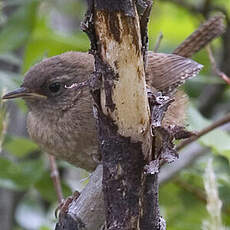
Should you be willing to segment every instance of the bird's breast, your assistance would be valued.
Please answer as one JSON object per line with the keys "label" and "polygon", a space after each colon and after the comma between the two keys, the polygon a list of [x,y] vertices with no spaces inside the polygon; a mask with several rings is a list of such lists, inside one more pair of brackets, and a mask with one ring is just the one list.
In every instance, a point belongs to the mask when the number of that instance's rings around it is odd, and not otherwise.
{"label": "bird's breast", "polygon": [[85,169],[91,171],[96,167],[96,163],[93,159],[97,154],[96,130],[93,118],[80,120],[71,116],[65,115],[55,119],[51,119],[47,116],[39,116],[42,114],[34,114],[33,112],[29,112],[27,120],[27,124],[28,132],[31,138],[46,152],[77,166]]}

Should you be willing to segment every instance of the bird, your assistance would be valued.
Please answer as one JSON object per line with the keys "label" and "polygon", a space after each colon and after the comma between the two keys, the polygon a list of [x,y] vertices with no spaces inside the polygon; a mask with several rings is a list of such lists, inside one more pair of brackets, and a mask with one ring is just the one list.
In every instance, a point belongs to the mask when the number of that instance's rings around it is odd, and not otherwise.
{"label": "bird", "polygon": [[[93,103],[90,92],[90,80],[94,70],[94,56],[88,53],[71,51],[45,59],[31,68],[27,72],[20,88],[8,93],[1,98],[6,99],[23,98],[28,106],[27,127],[30,137],[45,151],[78,167],[91,171],[95,169],[100,158],[98,151],[97,135],[95,119],[93,115]],[[186,79],[196,76],[203,66],[188,58],[180,56],[180,52],[186,57],[186,48],[190,56],[205,45],[204,38],[207,43],[221,32],[208,36],[206,32],[210,30],[210,23],[203,24],[203,32],[199,29],[193,33],[197,33],[196,48],[189,45],[182,45],[177,48],[173,54],[155,53],[151,51],[147,52],[146,80],[147,86],[153,91],[168,91],[171,87],[180,86]],[[180,90],[173,94],[175,101],[170,105],[163,121],[164,125],[172,124],[177,125],[181,125],[184,121],[187,98]],[[190,36],[190,41],[194,42],[194,36]],[[217,20],[213,20],[211,25],[216,24]],[[184,44],[190,44],[186,39]],[[216,32],[214,29],[210,33]]]}
{"label": "bird", "polygon": [[[94,58],[91,54],[78,52],[69,52],[46,59],[33,67],[28,71],[20,88],[2,97],[6,99],[21,97],[25,100],[29,110],[27,122],[28,133],[33,140],[40,145],[42,149],[49,153],[67,161],[79,167],[92,171],[97,165],[97,138],[95,120],[93,114],[93,104],[90,93],[89,81],[90,77],[94,70]],[[194,75],[200,70],[202,66],[194,61],[172,54],[165,54],[149,52],[148,57],[150,64],[147,64],[146,77],[147,84],[151,82],[150,86],[157,90],[163,90],[174,84]],[[179,97],[178,94],[176,102],[172,104],[178,108],[173,113],[176,115],[172,117],[168,114],[167,118],[169,123],[179,123],[178,118],[181,118],[180,111],[185,109],[179,109],[180,106],[184,107],[184,96]],[[163,85],[161,79],[168,79]],[[79,87],[71,87],[74,85],[79,85]],[[153,77],[157,81],[152,81]],[[178,103],[179,99],[182,103]],[[174,66],[178,67],[175,70]]]}

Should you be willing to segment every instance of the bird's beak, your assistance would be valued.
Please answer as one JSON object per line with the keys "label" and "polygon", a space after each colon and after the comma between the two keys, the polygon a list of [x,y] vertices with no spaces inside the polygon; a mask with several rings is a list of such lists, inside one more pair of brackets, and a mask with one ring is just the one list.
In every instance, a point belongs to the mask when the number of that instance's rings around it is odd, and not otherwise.
{"label": "bird's beak", "polygon": [[2,99],[6,99],[21,98],[41,98],[45,99],[48,98],[44,95],[33,92],[30,90],[24,87],[20,87],[22,88],[19,88],[13,91],[6,94],[2,97]]}

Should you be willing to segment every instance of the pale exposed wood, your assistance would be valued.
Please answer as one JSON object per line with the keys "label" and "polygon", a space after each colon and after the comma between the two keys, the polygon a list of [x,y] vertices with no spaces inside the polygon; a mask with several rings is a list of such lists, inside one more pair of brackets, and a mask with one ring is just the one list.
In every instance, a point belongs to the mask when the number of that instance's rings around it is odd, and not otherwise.
{"label": "pale exposed wood", "polygon": [[[143,58],[141,51],[141,43],[139,19],[138,16],[132,18],[124,16],[120,13],[113,13],[115,28],[118,31],[110,31],[115,29],[108,24],[108,14],[104,11],[96,11],[96,22],[95,26],[97,35],[100,42],[101,52],[103,61],[109,64],[117,75],[118,79],[114,81],[114,86],[112,90],[112,99],[115,105],[115,110],[113,111],[105,105],[105,92],[102,88],[101,100],[102,99],[103,112],[111,117],[115,122],[118,127],[118,132],[123,136],[130,137],[134,141],[140,141],[144,142],[144,153],[148,155],[151,143],[150,138],[150,129],[149,114],[150,114],[147,96]],[[116,36],[112,36],[111,33],[116,33]]]}
{"label": "pale exposed wood", "polygon": [[69,207],[68,212],[74,219],[80,218],[82,222],[86,225],[86,229],[89,230],[95,230],[99,229],[104,222],[105,220],[105,216],[103,196],[102,189],[102,165],[98,165],[97,168],[93,173],[90,178],[89,182],[82,192],[78,199],[73,201]]}

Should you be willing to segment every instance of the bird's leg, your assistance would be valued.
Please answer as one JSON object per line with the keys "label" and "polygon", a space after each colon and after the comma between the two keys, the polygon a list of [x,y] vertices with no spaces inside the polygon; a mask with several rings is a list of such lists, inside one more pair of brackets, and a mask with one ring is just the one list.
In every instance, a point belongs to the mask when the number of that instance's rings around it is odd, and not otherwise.
{"label": "bird's leg", "polygon": [[54,156],[49,154],[48,154],[51,171],[51,177],[53,181],[54,187],[56,191],[57,196],[59,205],[58,206],[55,210],[55,217],[57,218],[58,211],[60,211],[60,213],[67,212],[69,206],[72,202],[74,200],[78,198],[80,194],[78,191],[76,191],[70,196],[65,199],[64,200],[61,186],[60,177],[56,163],[56,160]]}
{"label": "bird's leg", "polygon": [[50,176],[51,174],[51,178],[53,181],[54,186],[57,196],[59,205],[60,204],[61,204],[63,200],[63,195],[61,185],[59,172],[57,167],[55,157],[52,155],[48,154],[50,166],[51,171]]}
{"label": "bird's leg", "polygon": [[58,215],[58,211],[61,215],[63,213],[67,213],[68,211],[69,205],[80,196],[80,193],[77,191],[76,190],[73,194],[65,199],[63,199],[61,203],[60,202],[58,206],[55,210],[55,215],[56,219]]}

